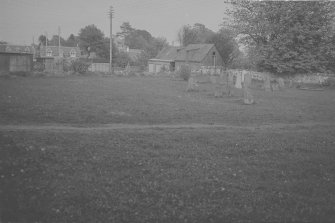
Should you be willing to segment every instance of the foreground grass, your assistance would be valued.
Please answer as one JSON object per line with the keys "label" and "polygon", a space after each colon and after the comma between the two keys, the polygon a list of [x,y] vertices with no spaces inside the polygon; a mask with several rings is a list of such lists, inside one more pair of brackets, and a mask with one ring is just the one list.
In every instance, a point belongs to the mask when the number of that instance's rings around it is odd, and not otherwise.
{"label": "foreground grass", "polygon": [[133,130],[88,132],[84,133],[40,132],[19,131],[15,132],[1,132],[0,139],[2,146],[0,151],[1,195],[0,193],[2,222],[221,222],[225,221],[244,222],[332,222],[335,218],[335,129],[319,127],[315,128],[258,130],[260,131],[219,129],[169,130]]}

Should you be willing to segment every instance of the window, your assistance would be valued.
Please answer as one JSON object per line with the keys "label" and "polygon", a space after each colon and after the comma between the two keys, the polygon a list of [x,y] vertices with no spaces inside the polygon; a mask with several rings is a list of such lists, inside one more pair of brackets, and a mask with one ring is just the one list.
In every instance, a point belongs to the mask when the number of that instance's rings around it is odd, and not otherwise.
{"label": "window", "polygon": [[52,51],[49,47],[46,52],[46,56],[48,57],[52,57]]}
{"label": "window", "polygon": [[70,57],[76,57],[76,51],[73,49],[71,49],[70,53]]}

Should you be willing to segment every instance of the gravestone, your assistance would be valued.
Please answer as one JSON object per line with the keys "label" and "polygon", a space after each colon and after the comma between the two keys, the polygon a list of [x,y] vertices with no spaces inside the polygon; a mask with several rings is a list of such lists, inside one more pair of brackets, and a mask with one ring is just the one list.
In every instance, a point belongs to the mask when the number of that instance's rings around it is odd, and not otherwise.
{"label": "gravestone", "polygon": [[242,76],[241,72],[238,72],[236,76],[236,80],[235,87],[239,89],[243,88],[242,87]]}
{"label": "gravestone", "polygon": [[271,87],[270,78],[268,75],[266,75],[264,81],[264,88],[266,92],[270,92],[271,91]]}
{"label": "gravestone", "polygon": [[284,79],[282,78],[278,78],[278,81],[277,79],[279,86],[280,89],[284,89],[285,87]]}
{"label": "gravestone", "polygon": [[234,82],[234,76],[232,72],[228,72],[226,79],[227,77],[227,94],[228,96],[232,96],[233,94],[232,90],[233,92]]}
{"label": "gravestone", "polygon": [[275,82],[271,84],[271,87],[272,91],[278,91],[279,89],[279,84],[276,82]]}
{"label": "gravestone", "polygon": [[250,91],[250,87],[249,89],[251,82],[251,74],[247,73],[245,73],[244,76],[243,92],[243,96],[244,104],[251,105],[249,104],[254,104],[254,99]]}
{"label": "gravestone", "polygon": [[190,77],[188,81],[188,83],[186,91],[189,91],[187,92],[192,91],[196,91],[198,86],[195,81],[193,77]]}
{"label": "gravestone", "polygon": [[289,81],[289,86],[287,87],[292,88],[293,86],[293,80],[291,78]]}
{"label": "gravestone", "polygon": [[244,86],[248,87],[249,89],[251,84],[252,79],[251,74],[246,72],[245,72],[243,76],[244,76]]}

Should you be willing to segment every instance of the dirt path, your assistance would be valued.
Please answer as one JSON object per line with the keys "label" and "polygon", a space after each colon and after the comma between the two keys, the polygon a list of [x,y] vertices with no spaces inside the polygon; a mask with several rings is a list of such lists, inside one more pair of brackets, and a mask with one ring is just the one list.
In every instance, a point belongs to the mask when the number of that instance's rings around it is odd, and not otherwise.
{"label": "dirt path", "polygon": [[236,130],[249,130],[253,131],[257,130],[280,129],[308,129],[316,127],[335,127],[335,123],[313,122],[306,122],[304,123],[296,123],[294,124],[280,123],[261,125],[253,125],[243,126],[220,124],[201,124],[197,123],[183,124],[155,124],[151,125],[145,124],[109,124],[85,126],[74,125],[56,124],[24,125],[0,125],[0,131],[50,131],[55,132],[59,131],[66,132],[84,132],[97,131],[120,130],[130,130],[163,129],[213,129]]}

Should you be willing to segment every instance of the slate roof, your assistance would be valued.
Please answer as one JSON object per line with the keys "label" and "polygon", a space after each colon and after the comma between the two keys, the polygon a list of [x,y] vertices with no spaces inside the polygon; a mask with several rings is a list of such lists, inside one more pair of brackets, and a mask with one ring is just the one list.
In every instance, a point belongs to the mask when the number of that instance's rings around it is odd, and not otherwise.
{"label": "slate roof", "polygon": [[11,53],[16,53],[33,54],[34,52],[34,50],[32,46],[15,45],[1,44],[0,45],[0,52]]}
{"label": "slate roof", "polygon": [[151,60],[158,60],[169,61],[173,61],[177,58],[178,50],[180,49],[179,47],[167,46],[160,51],[156,57]]}
{"label": "slate roof", "polygon": [[196,62],[200,62],[206,57],[209,52],[214,46],[214,44],[191,44],[181,49],[178,53],[176,58],[174,59],[177,61],[183,61]]}
{"label": "slate roof", "polygon": [[[40,46],[39,55],[41,57],[47,57],[46,54],[47,51],[50,50],[52,51],[52,57],[59,57],[58,46]],[[72,49],[73,50],[76,52],[76,57],[80,57],[81,54],[80,51],[79,47],[69,47],[61,46],[60,49],[62,53],[63,51],[63,56],[66,57],[70,57],[70,53]]]}
{"label": "slate roof", "polygon": [[206,57],[209,52],[214,46],[214,44],[190,44],[190,45],[180,48],[182,47],[176,47],[170,46],[163,48],[155,58],[154,58],[150,60],[169,61],[182,61],[197,62],[201,62]]}

